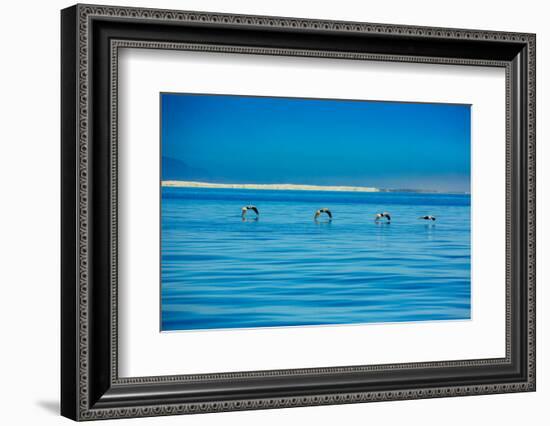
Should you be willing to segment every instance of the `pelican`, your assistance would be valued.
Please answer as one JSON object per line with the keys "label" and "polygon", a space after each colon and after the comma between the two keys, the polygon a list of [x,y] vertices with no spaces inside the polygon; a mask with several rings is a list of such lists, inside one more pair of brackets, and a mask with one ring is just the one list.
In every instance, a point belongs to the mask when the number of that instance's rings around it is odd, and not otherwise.
{"label": "pelican", "polygon": [[383,218],[386,218],[388,223],[391,221],[391,217],[389,213],[388,212],[385,212],[381,213],[377,213],[375,216],[375,221],[378,221]]}
{"label": "pelican", "polygon": [[248,210],[253,210],[256,214],[256,216],[259,216],[259,212],[256,206],[250,205],[242,207],[241,212],[242,210],[242,217],[244,218],[246,215]]}
{"label": "pelican", "polygon": [[331,211],[327,208],[320,208],[322,209],[318,209],[315,213],[314,218],[316,221],[317,219],[322,213],[326,213],[331,221],[332,217],[332,215]]}
{"label": "pelican", "polygon": [[426,216],[419,217],[419,219],[435,221],[436,219],[436,217],[429,215],[424,215]]}

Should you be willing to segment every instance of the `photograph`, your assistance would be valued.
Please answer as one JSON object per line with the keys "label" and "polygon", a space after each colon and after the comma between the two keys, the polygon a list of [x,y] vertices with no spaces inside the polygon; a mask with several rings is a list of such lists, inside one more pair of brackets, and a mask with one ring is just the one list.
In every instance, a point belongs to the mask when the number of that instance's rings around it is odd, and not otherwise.
{"label": "photograph", "polygon": [[464,104],[255,96],[232,94],[160,93],[160,328],[161,332],[272,327],[323,326],[428,321],[471,321],[471,105]]}

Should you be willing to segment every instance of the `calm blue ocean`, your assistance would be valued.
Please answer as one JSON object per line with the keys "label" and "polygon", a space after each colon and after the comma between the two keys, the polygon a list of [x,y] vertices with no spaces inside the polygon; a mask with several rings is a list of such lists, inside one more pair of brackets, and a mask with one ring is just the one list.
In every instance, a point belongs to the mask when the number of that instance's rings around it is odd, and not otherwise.
{"label": "calm blue ocean", "polygon": [[[246,190],[162,187],[161,214],[161,327],[162,331],[177,330],[235,328],[464,319],[470,319],[470,196],[437,194]],[[241,206],[255,204],[261,212],[259,220],[241,220]],[[314,212],[322,207],[330,208],[335,218],[331,221],[313,221]],[[374,214],[386,210],[392,214],[391,224],[374,223]],[[418,216],[433,215],[437,217],[436,223],[426,223]]]}

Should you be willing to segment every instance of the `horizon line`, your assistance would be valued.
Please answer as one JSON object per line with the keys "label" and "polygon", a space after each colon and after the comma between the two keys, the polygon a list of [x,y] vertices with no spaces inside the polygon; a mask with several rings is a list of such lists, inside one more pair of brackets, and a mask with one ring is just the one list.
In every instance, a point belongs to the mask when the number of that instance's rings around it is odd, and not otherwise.
{"label": "horizon line", "polygon": [[382,188],[362,186],[334,185],[315,185],[284,183],[264,184],[242,183],[219,183],[192,181],[168,180],[161,180],[161,187],[168,187],[195,188],[224,189],[266,190],[287,190],[310,191],[354,192],[400,192],[423,193],[450,194],[457,194],[470,195],[470,192],[456,191],[443,191],[416,189],[398,189]]}

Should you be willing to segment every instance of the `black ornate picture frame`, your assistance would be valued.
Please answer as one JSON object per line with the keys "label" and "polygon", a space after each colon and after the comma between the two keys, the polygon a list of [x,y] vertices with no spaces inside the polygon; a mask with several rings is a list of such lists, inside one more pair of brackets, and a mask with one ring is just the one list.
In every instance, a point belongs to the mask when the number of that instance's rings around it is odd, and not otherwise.
{"label": "black ornate picture frame", "polygon": [[[62,337],[61,414],[75,420],[85,420],[258,409],[530,391],[535,391],[535,34],[299,19],[85,5],[76,5],[61,12],[62,86],[62,219],[62,264],[61,303]],[[118,50],[122,47],[185,50],[286,56],[502,67],[506,72],[506,207],[506,348],[505,358],[418,363],[324,367],[308,369],[125,378],[118,376],[117,268],[118,250],[117,122]]]}

